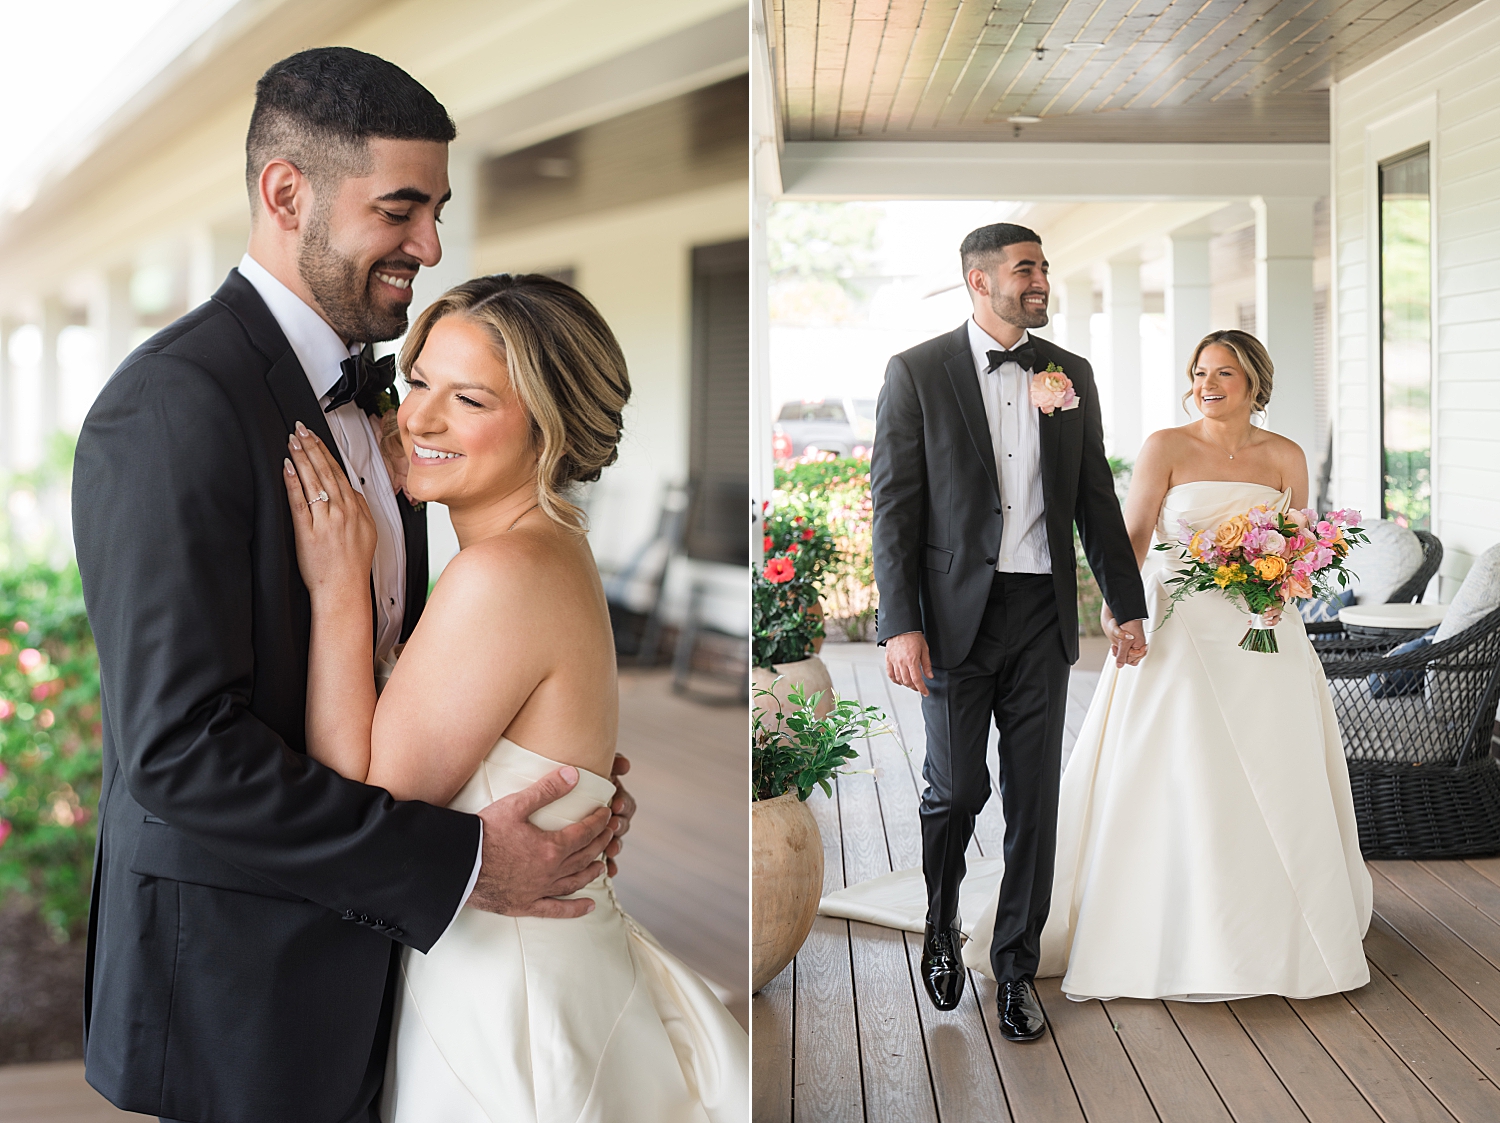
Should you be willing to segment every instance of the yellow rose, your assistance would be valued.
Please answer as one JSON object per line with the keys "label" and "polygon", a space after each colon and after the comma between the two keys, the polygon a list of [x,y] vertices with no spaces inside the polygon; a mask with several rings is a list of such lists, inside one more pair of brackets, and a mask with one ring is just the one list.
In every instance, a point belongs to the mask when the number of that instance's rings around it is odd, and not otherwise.
{"label": "yellow rose", "polygon": [[1250,520],[1244,515],[1235,516],[1223,523],[1216,529],[1214,537],[1216,546],[1221,550],[1227,553],[1240,547],[1245,536],[1252,527]]}
{"label": "yellow rose", "polygon": [[1253,564],[1257,574],[1265,581],[1276,581],[1284,575],[1288,568],[1288,563],[1283,557],[1269,555],[1256,560]]}

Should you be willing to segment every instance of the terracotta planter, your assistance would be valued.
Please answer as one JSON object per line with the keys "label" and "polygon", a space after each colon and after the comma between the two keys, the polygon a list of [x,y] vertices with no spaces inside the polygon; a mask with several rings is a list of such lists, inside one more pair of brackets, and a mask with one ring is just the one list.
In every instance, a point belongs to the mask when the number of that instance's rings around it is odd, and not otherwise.
{"label": "terracotta planter", "polygon": [[[821,621],[826,621],[825,609],[819,601],[811,606],[806,612],[807,617]],[[812,640],[813,653],[819,654],[827,636],[821,635]]]}
{"label": "terracotta planter", "polygon": [[777,976],[794,957],[809,934],[815,918],[823,884],[824,862],[821,837],[810,809],[792,793],[752,803],[752,991],[757,991]]}
{"label": "terracotta planter", "polygon": [[[789,708],[790,691],[794,685],[801,684],[807,697],[821,691],[823,695],[815,708],[818,718],[826,717],[834,703],[831,679],[825,665],[816,654],[806,659],[779,665],[770,669],[757,667],[752,669],[752,687],[768,690],[775,696],[776,702],[752,693],[752,698],[755,708],[767,711],[784,711]],[[781,682],[774,682],[779,675]]]}

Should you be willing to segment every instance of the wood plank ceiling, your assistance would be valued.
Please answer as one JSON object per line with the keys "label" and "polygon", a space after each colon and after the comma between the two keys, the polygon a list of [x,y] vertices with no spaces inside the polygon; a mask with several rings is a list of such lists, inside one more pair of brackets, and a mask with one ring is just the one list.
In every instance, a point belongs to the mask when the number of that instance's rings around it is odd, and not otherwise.
{"label": "wood plank ceiling", "polygon": [[766,0],[771,17],[772,52],[785,138],[789,141],[852,139],[1207,142],[1327,142],[1329,83],[1471,6],[1478,0]]}

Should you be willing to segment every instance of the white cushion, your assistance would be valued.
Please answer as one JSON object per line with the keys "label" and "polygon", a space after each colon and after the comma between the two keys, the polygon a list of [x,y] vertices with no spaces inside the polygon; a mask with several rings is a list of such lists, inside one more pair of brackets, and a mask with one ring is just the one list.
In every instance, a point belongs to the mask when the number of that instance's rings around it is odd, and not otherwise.
{"label": "white cushion", "polygon": [[1358,604],[1384,604],[1397,589],[1417,573],[1423,559],[1422,543],[1412,531],[1389,521],[1366,523],[1369,541],[1352,549],[1347,563],[1355,576],[1352,582]]}
{"label": "white cushion", "polygon": [[1500,606],[1500,544],[1490,548],[1480,555],[1464,579],[1434,638],[1434,642],[1440,642],[1465,630]]}

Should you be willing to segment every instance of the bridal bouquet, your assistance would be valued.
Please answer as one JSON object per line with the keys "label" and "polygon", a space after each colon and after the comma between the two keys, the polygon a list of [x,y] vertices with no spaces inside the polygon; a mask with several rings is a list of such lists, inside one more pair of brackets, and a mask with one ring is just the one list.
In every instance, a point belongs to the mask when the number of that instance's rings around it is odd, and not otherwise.
{"label": "bridal bouquet", "polygon": [[1239,600],[1250,614],[1250,626],[1238,646],[1249,651],[1277,652],[1275,635],[1262,616],[1294,599],[1327,595],[1348,584],[1351,574],[1344,563],[1352,546],[1368,541],[1357,510],[1341,509],[1319,518],[1313,509],[1290,511],[1284,514],[1261,504],[1210,529],[1195,531],[1182,519],[1178,542],[1157,544],[1156,550],[1177,550],[1182,564],[1177,574],[1166,581],[1172,605],[1191,594],[1217,588],[1233,600]]}

